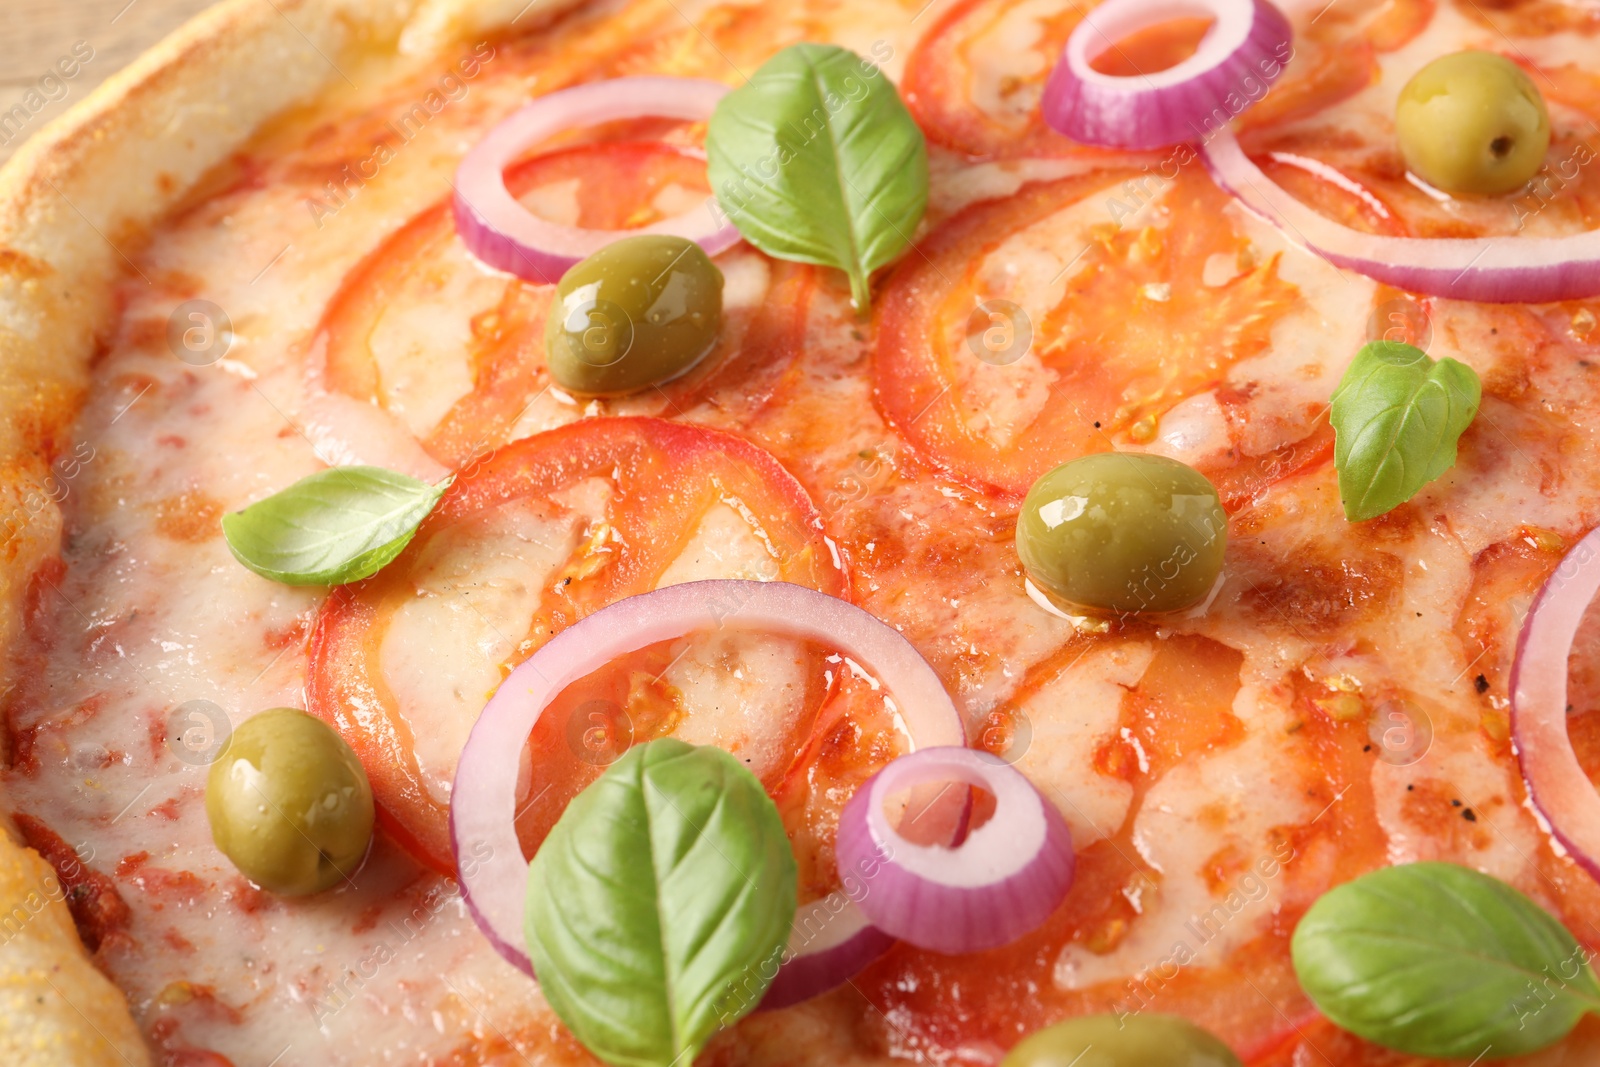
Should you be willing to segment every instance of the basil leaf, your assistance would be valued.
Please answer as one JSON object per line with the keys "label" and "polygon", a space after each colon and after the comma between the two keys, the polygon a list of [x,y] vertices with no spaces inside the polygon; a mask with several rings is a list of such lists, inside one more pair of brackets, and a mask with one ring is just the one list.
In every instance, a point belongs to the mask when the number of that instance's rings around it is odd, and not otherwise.
{"label": "basil leaf", "polygon": [[309,476],[284,490],[221,519],[224,536],[236,559],[255,573],[289,585],[329,585],[355,581],[373,575],[400,553],[441,497],[450,480],[436,486],[375,466],[334,467]]}
{"label": "basil leaf", "polygon": [[1378,870],[1328,892],[1311,907],[1294,932],[1291,955],[1299,982],[1318,1009],[1335,1024],[1371,1041],[1413,1055],[1443,1059],[1502,1058],[1538,1050],[1564,1038],[1585,1012],[1600,1010],[1600,986],[1588,964],[1591,954],[1553,917],[1514,888],[1468,868],[1446,863],[1426,862]]}
{"label": "basil leaf", "polygon": [[706,142],[709,177],[722,207],[745,238],[762,251],[777,258],[836,267],[849,273],[855,307],[864,312],[870,301],[868,278],[872,271],[894,260],[907,246],[928,202],[928,168],[925,138],[892,85],[876,66],[845,48],[800,43],[780,51],[757,70],[747,83],[720,100],[710,121]]}
{"label": "basil leaf", "polygon": [[727,752],[664,738],[631,749],[570,804],[531,862],[525,925],[528,949],[547,1001],[580,1042],[605,1063],[630,1067],[687,1066],[717,1029],[753,1009],[775,972],[796,912],[796,864],[775,805],[752,774]]}
{"label": "basil leaf", "polygon": [[1346,518],[1358,522],[1386,513],[1407,500],[1457,462],[1457,440],[1476,415],[1481,397],[1480,377],[1468,366],[1448,357],[1435,362],[1412,345],[1377,340],[1363,347],[1346,371],[1332,397],[1330,419],[1336,434],[1335,462]]}

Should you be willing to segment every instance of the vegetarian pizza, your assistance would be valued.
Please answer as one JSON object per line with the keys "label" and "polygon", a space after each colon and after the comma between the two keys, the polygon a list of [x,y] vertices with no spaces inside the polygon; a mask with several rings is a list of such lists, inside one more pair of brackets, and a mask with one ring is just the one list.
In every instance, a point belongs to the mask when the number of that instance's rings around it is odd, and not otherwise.
{"label": "vegetarian pizza", "polygon": [[1600,1062],[1600,632],[1587,609],[1600,586],[1600,17],[1566,0],[931,0],[553,0],[228,1],[119,75],[0,171],[0,512],[6,670],[0,736],[0,1062],[30,1065],[980,1065],[1015,1067],[1404,1067],[1451,1062],[1573,1067]]}

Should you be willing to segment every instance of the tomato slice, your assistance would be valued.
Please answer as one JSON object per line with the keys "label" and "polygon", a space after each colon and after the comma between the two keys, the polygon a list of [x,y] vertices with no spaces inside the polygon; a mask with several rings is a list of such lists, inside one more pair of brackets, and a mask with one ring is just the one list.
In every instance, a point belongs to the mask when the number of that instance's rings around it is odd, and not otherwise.
{"label": "tomato slice", "polygon": [[[918,43],[908,60],[901,88],[909,108],[932,142],[973,157],[1066,156],[1096,152],[1055,132],[1044,123],[1037,107],[1044,81],[1084,11],[1075,5],[1042,7],[1027,0],[963,0],[944,12]],[[1009,69],[985,70],[980,59],[1005,56]],[[1010,41],[1032,31],[1032,45],[1019,50]],[[984,43],[999,34],[1009,38],[1002,49]]]}
{"label": "tomato slice", "polygon": [[1565,2],[1561,0],[1511,0],[1481,5],[1473,0],[1455,0],[1454,7],[1463,16],[1503,36],[1514,38],[1543,37],[1564,33],[1591,35],[1600,27],[1600,13],[1590,6]]}
{"label": "tomato slice", "polygon": [[[949,957],[902,944],[858,975],[853,985],[896,1026],[891,1040],[902,1051],[994,1046],[1002,1050],[1055,1021],[1091,1013],[1163,1012],[1183,1015],[1211,1029],[1251,1064],[1293,1041],[1293,1026],[1306,1026],[1309,1005],[1295,983],[1288,942],[1303,909],[1333,885],[1384,864],[1388,840],[1374,813],[1367,723],[1337,723],[1309,703],[1328,691],[1308,681],[1293,697],[1306,719],[1293,744],[1276,744],[1277,770],[1315,802],[1282,822],[1271,806],[1259,807],[1258,837],[1234,838],[1192,870],[1160,861],[1157,826],[1174,805],[1209,803],[1214,795],[1197,784],[1187,799],[1156,792],[1192,768],[1197,756],[1226,759],[1254,730],[1232,712],[1242,684],[1243,655],[1209,638],[1190,634],[1163,640],[1135,683],[1120,682],[1117,728],[1103,736],[1091,776],[1124,780],[1131,788],[1124,815],[1114,807],[1096,814],[1098,839],[1078,842],[1075,880],[1066,900],[1043,925],[1011,944],[985,952]],[[1213,902],[1258,875],[1274,884],[1271,920],[1264,905],[1255,933],[1235,944],[1218,944],[1182,925],[1190,911],[1180,900],[1186,877],[1203,881]],[[1033,731],[1058,697],[1046,695],[1084,655],[1105,651],[1107,637],[1068,646],[1025,673],[1016,692],[997,708],[976,742],[992,751],[1012,745],[1011,727],[1032,708]],[[1017,759],[1018,770],[1031,775],[1065,756],[1038,730]],[[1173,922],[1174,941],[1129,952],[1141,923]],[[1120,952],[1130,966],[1098,971],[1081,963]],[[1340,1066],[1370,1061],[1333,1057]],[[1262,856],[1275,857],[1271,867],[1257,865]],[[1338,805],[1315,814],[1337,796]]]}
{"label": "tomato slice", "polygon": [[[442,200],[411,219],[352,268],[324,314],[315,343],[323,345],[325,386],[383,407],[405,403],[406,379],[414,380],[414,403],[425,405],[437,382],[433,374],[406,366],[406,352],[419,350],[439,327],[439,304],[476,309],[456,323],[460,336],[437,338],[441,349],[458,342],[465,351],[470,388],[439,417],[422,441],[432,457],[452,467],[507,440],[519,415],[548,382],[543,355],[543,327],[552,288],[477,271],[457,240],[448,200]],[[704,157],[694,149],[664,143],[627,141],[581,145],[532,158],[507,171],[507,185],[514,195],[565,208],[577,226],[623,230],[652,224],[689,198],[707,192]],[[399,349],[392,373],[399,383],[385,383],[377,348]],[[406,318],[412,308],[422,308],[427,321]]]}
{"label": "tomato slice", "polygon": [[1324,8],[1320,5],[1305,9],[1295,23],[1294,54],[1281,80],[1238,120],[1239,130],[1247,131],[1285,124],[1317,113],[1356,94],[1377,80],[1380,73],[1377,55],[1401,49],[1425,29],[1433,19],[1437,0],[1357,0]]}
{"label": "tomato slice", "polygon": [[[609,603],[665,584],[718,573],[724,545],[699,543],[696,553],[714,558],[689,575],[682,558],[712,511],[734,515],[742,537],[759,546],[760,577],[791,581],[843,597],[848,582],[807,493],[772,456],[737,436],[692,426],[639,417],[584,420],[513,443],[483,458],[457,478],[401,557],[374,578],[335,590],[319,613],[311,639],[307,689],[308,709],[341,731],[368,770],[385,829],[420,861],[445,873],[454,871],[448,826],[448,805],[437,782],[452,773],[456,747],[425,767],[416,741],[464,733],[482,702],[475,699],[555,634]],[[414,640],[397,654],[384,640],[442,597],[458,597],[468,609],[457,614],[465,623],[484,615],[473,599],[501,608],[485,620],[493,655],[468,648],[454,659]],[[396,678],[408,678],[439,696],[434,706],[411,705],[434,718],[414,735]],[[481,546],[464,564],[450,555],[462,543]],[[637,667],[648,671],[661,650],[647,650]],[[446,715],[455,691],[456,721],[434,721]],[[542,569],[522,566],[533,556],[546,561]],[[415,663],[421,649],[440,662]],[[447,637],[447,626],[417,632]],[[507,604],[525,606],[515,620]]]}
{"label": "tomato slice", "polygon": [[[1194,394],[1217,387],[1232,364],[1267,348],[1273,324],[1299,300],[1299,289],[1278,276],[1276,256],[1252,263],[1222,284],[1205,285],[1207,262],[1220,255],[1230,262],[1247,262],[1250,242],[1228,220],[1225,195],[1190,166],[1169,180],[1124,172],[1103,172],[1025,188],[1012,198],[972,206],[943,225],[888,280],[881,295],[874,377],[877,400],[886,417],[921,456],[964,483],[1009,494],[1022,494],[1043,472],[1072,457],[1112,447],[1112,436]],[[1134,205],[1166,185],[1158,213],[1147,226],[1133,216]],[[998,349],[985,339],[996,322],[1003,328]],[[1031,346],[1016,340],[1031,331]]]}
{"label": "tomato slice", "polygon": [[[1298,158],[1304,166],[1329,168],[1373,205],[1381,202],[1388,217],[1380,220],[1370,211],[1358,210],[1353,218],[1333,211],[1338,220],[1356,228],[1426,238],[1505,237],[1525,233],[1568,234],[1592,230],[1600,218],[1600,179],[1587,164],[1596,155],[1589,130],[1600,113],[1600,78],[1574,64],[1529,69],[1553,109],[1553,131],[1547,164],[1539,176],[1521,191],[1504,197],[1447,198],[1443,202],[1412,182],[1392,138],[1345,132],[1334,137],[1326,127],[1307,125],[1253,132],[1243,139],[1252,156],[1265,155],[1264,167],[1274,159]],[[1369,97],[1340,110],[1341,114],[1365,107],[1364,121],[1356,122],[1355,129],[1387,129],[1388,118]],[[1290,170],[1287,188],[1298,196]]]}
{"label": "tomato slice", "polygon": [[[1064,43],[1093,4],[1065,6],[1033,0],[963,0],[949,8],[922,37],[908,60],[903,87],[909,107],[933,143],[975,158],[1101,156],[1109,162],[1112,154],[1076,143],[1052,130],[1041,118],[1039,103],[1044,83],[1059,60]],[[1364,89],[1379,73],[1375,54],[1399,49],[1423,30],[1432,18],[1436,0],[1357,0],[1330,13],[1325,11],[1295,27],[1295,56],[1280,81],[1239,118],[1241,129],[1257,129],[1309,116]],[[1122,39],[1092,62],[1105,73],[1128,76],[1166,69],[1191,55],[1210,23],[1205,19],[1177,18]]]}
{"label": "tomato slice", "polygon": [[[456,239],[449,203],[442,200],[412,218],[351,270],[325,312],[314,340],[313,363],[320,359],[324,386],[385,409],[414,431],[431,457],[452,469],[524,432],[517,424],[551,384],[544,363],[544,322],[553,289],[480,271]],[[740,246],[718,257],[730,284],[719,347],[688,374],[636,398],[597,402],[603,411],[621,414],[682,413],[703,400],[732,413],[756,410],[769,397],[801,348],[817,272],[809,266],[771,260]],[[659,141],[622,141],[579,145],[536,157],[511,168],[506,179],[512,192],[589,227],[625,230],[647,225],[700,199],[707,190],[703,155],[696,149]],[[582,409],[569,401],[540,427],[578,416]],[[659,119],[627,124],[637,134],[659,129]]]}
{"label": "tomato slice", "polygon": [[[907,104],[932,141],[954,151],[981,158],[1095,156],[1112,159],[1115,152],[1076,143],[1051,129],[1042,119],[1039,103],[1045,81],[1058,61],[1065,43],[1090,6],[1042,4],[1035,0],[965,0],[946,11],[918,43],[907,64],[903,86]],[[1124,75],[1167,69],[1191,54],[1211,22],[1205,19],[1179,18],[1134,34],[1092,63],[1105,73]],[[1031,36],[1031,45],[1019,49],[1015,42]]]}

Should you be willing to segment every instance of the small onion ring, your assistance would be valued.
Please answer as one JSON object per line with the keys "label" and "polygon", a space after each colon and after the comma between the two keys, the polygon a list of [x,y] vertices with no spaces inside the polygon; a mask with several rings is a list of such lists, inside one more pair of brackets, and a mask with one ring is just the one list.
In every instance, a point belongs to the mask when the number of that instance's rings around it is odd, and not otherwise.
{"label": "small onion ring", "polygon": [[1573,547],[1546,581],[1530,607],[1519,640],[1510,678],[1512,741],[1532,802],[1557,840],[1580,866],[1600,881],[1600,796],[1577,760],[1568,728],[1568,661],[1583,616],[1600,589],[1600,528],[1594,529]]}
{"label": "small onion ring", "polygon": [[620,656],[658,642],[728,625],[762,629],[827,643],[875,674],[892,695],[915,745],[964,744],[963,721],[935,672],[902,635],[870,614],[838,598],[792,583],[739,580],[706,580],[667,587],[619,600],[561,631],[509,674],[482,711],[460,756],[452,791],[450,826],[462,895],[470,914],[498,953],[531,976],[533,967],[525,949],[522,920],[529,869],[514,828],[519,764],[528,739],[543,709],[569,685]]}
{"label": "small onion ring", "polygon": [[[1042,94],[1041,110],[1046,122],[1059,132],[1083,144],[1143,151],[1202,139],[1209,134],[1205,123],[1219,113],[1228,120],[1243,112],[1229,107],[1229,100],[1248,99],[1253,104],[1282,73],[1293,32],[1285,15],[1266,0],[1108,0],[1088,13],[1072,32]],[[1173,19],[1198,14],[1215,18],[1193,55],[1168,69],[1146,75],[1118,76],[1095,71],[1090,61],[1129,35]]]}
{"label": "small onion ring", "polygon": [[1273,224],[1328,262],[1407,291],[1460,300],[1491,303],[1542,303],[1600,295],[1600,229],[1562,237],[1411,238],[1362,233],[1323,216],[1276,185],[1245,154],[1231,131],[1223,130],[1202,146],[1203,159],[1214,180],[1252,213]]}
{"label": "small onion ring", "polygon": [[799,908],[784,960],[759,1006],[761,1010],[781,1009],[806,1000],[839,985],[886,952],[896,942],[892,936],[874,927],[853,901],[842,891]]}
{"label": "small onion ring", "polygon": [[[1006,945],[1040,926],[1063,899],[1073,880],[1074,858],[1069,829],[1057,809],[1015,768],[991,753],[963,748],[925,748],[895,759],[860,788],[843,810],[835,849],[841,872],[871,870],[858,905],[875,926],[918,947],[949,954],[980,951]],[[954,781],[989,791],[996,799],[995,815],[952,849],[907,842],[890,824],[884,808],[892,796],[918,785]]]}
{"label": "small onion ring", "polygon": [[[872,925],[857,904],[867,869],[840,874],[845,888],[798,908],[782,963],[757,1010],[772,1010],[795,1004],[839,986],[893,946],[897,939]],[[910,797],[902,818],[918,818],[933,814],[929,827],[941,827],[951,815],[955,819],[948,838],[957,845],[966,838],[971,814],[970,798],[965,795],[945,801],[944,789],[919,789]]]}
{"label": "small onion ring", "polygon": [[573,265],[624,235],[668,234],[696,241],[710,256],[726,250],[739,240],[739,233],[711,196],[691,211],[636,230],[599,231],[561,225],[538,218],[519,203],[505,187],[504,172],[527,148],[570,129],[616,120],[643,117],[663,117],[697,121],[709,119],[717,103],[730,89],[711,80],[667,77],[630,77],[586,84],[548,94],[529,103],[496,126],[465,157],[457,170],[453,203],[457,230],[469,250],[484,264],[536,283],[553,284]]}

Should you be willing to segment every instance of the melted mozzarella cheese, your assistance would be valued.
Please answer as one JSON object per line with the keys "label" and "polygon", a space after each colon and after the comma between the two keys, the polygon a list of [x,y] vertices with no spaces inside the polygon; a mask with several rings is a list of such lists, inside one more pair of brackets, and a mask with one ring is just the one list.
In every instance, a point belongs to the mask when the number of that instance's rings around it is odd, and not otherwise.
{"label": "melted mozzarella cheese", "polygon": [[1167,456],[1195,466],[1217,459],[1232,446],[1227,419],[1214,391],[1207,391],[1184,399],[1161,415],[1158,425],[1158,437],[1148,447],[1148,451]]}
{"label": "melted mozzarella cheese", "polygon": [[423,283],[408,290],[407,299],[393,302],[382,311],[366,340],[375,361],[383,407],[403,424],[415,438],[425,438],[455,403],[473,389],[473,372],[466,355],[473,341],[472,318],[493,308],[505,288],[506,281],[475,269],[465,248],[453,242],[436,270],[431,270]]}
{"label": "melted mozzarella cheese", "polygon": [[1337,269],[1321,257],[1290,241],[1282,232],[1231,203],[1225,209],[1235,227],[1250,239],[1258,262],[1277,254],[1279,275],[1299,288],[1302,298],[1273,324],[1270,346],[1259,355],[1233,365],[1227,379],[1250,390],[1249,417],[1233,429],[1235,442],[1246,455],[1263,455],[1305,437],[1325,412],[1328,400],[1353,356],[1367,340],[1368,325],[1374,313],[1375,283],[1365,277]]}
{"label": "melted mozzarella cheese", "polygon": [[1002,16],[970,39],[963,56],[970,65],[971,77],[966,87],[969,101],[980,110],[999,121],[1020,126],[1038,101],[1041,89],[1038,78],[1050,61],[1035,46],[1043,34],[1042,21],[1061,15],[1061,5],[1045,0],[1025,0],[1006,8]]}
{"label": "melted mozzarella cheese", "polygon": [[692,744],[713,744],[730,752],[763,780],[784,769],[793,757],[789,742],[803,709],[808,665],[804,649],[799,643],[756,634],[719,632],[688,640],[663,677],[679,695],[684,718],[674,735]]}
{"label": "melted mozzarella cheese", "polygon": [[658,588],[710,578],[740,578],[754,580],[772,580],[778,576],[776,562],[757,529],[742,515],[727,503],[719,503],[707,512],[684,548],[663,573],[657,584]]}
{"label": "melted mozzarella cheese", "polygon": [[1095,765],[1095,752],[1115,735],[1119,723],[1121,703],[1128,689],[1135,686],[1154,656],[1154,647],[1146,644],[1119,645],[1090,649],[1020,705],[1028,721],[1029,736],[1026,749],[1014,765],[1031,779],[1060,810],[1071,831],[1075,849],[1116,833],[1126,817],[1135,791],[1129,782],[1103,774]]}
{"label": "melted mozzarella cheese", "polygon": [[430,541],[414,567],[416,598],[400,604],[384,633],[379,653],[379,669],[414,737],[417,761],[436,800],[447,803],[458,757],[478,715],[502,678],[502,668],[523,638],[552,575],[578,545],[588,518],[580,515],[556,513],[543,501],[499,507],[482,519],[445,530]]}
{"label": "melted mozzarella cheese", "polygon": [[[1051,403],[1060,375],[1046,365],[1031,345],[1021,357],[1004,364],[966,357],[972,352],[1002,351],[1022,342],[1015,337],[1015,327],[1001,315],[971,323],[965,318],[949,324],[948,348],[953,353],[954,389],[966,427],[1002,449],[1022,435]],[[1031,323],[1042,324],[1062,299],[1079,256],[1102,238],[1097,234],[1113,223],[1107,211],[1107,190],[1092,193],[1004,239],[984,259],[978,268],[977,289],[992,299],[1004,299],[1016,304]],[[1126,218],[1124,226],[1162,218],[1157,206],[1171,186],[1164,186]],[[992,344],[986,344],[985,332],[1002,331]]]}
{"label": "melted mozzarella cheese", "polygon": [[[1232,948],[1254,938],[1272,915],[1279,884],[1261,879],[1255,864],[1264,858],[1289,859],[1271,832],[1277,827],[1311,818],[1297,772],[1275,769],[1280,751],[1277,738],[1264,730],[1234,747],[1177,765],[1149,790],[1136,817],[1133,842],[1142,858],[1157,872],[1158,882],[1142,891],[1138,905],[1140,920],[1113,950],[1099,955],[1077,941],[1063,949],[1055,969],[1055,981],[1067,990],[1134,977],[1188,955],[1205,967],[1222,964]],[[1224,848],[1246,857],[1255,876],[1243,903],[1233,907],[1227,893],[1216,893],[1205,876],[1212,861]]]}

